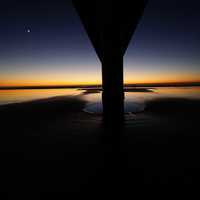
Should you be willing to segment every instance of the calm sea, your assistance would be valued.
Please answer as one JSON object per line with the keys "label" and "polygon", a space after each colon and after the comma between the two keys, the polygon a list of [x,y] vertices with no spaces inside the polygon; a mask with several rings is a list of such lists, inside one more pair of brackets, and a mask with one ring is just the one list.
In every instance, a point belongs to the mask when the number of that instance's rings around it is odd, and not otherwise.
{"label": "calm sea", "polygon": [[[17,90],[0,90],[0,105],[23,102],[28,101],[47,98],[58,96],[78,96],[84,100],[88,101],[87,105],[90,111],[101,109],[101,93],[94,93],[84,94],[84,90],[72,89],[21,89]],[[200,87],[156,87],[152,88],[145,88],[151,90],[152,92],[135,91],[129,92],[125,92],[125,109],[130,109],[130,106],[133,106],[137,111],[137,104],[141,106],[141,105],[145,104],[145,101],[151,100],[162,97],[166,98],[171,97],[181,98],[200,99]],[[140,107],[139,109],[144,109]]]}

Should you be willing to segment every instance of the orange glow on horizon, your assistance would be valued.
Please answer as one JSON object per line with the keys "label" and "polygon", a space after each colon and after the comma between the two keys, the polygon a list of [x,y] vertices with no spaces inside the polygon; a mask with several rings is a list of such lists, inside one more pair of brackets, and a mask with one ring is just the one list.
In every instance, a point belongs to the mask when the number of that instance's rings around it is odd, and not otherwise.
{"label": "orange glow on horizon", "polygon": [[[67,85],[65,86],[88,85],[100,85],[101,83],[101,78],[98,73],[96,74],[92,74],[92,73],[87,75],[83,74],[67,74],[67,77],[64,73],[62,74],[51,74],[41,75],[37,77],[36,75],[28,75],[22,74],[24,75],[18,76],[13,74],[13,75],[0,76],[0,87],[12,87],[16,86],[20,87],[25,86],[60,86]],[[162,83],[181,83],[200,82],[200,74],[198,73],[168,73],[170,74],[162,73],[153,73],[153,72],[150,74],[146,73],[136,73],[134,74],[130,73],[124,74],[124,83],[127,84],[141,84]]]}
{"label": "orange glow on horizon", "polygon": [[[39,86],[37,87],[44,86],[72,86],[89,85],[101,85],[101,83],[100,81],[88,82],[47,82],[43,81],[45,82],[28,82],[30,83],[24,82],[12,82],[0,83],[0,87],[14,87],[33,86]],[[184,80],[176,81],[172,80],[164,81],[156,81],[150,80],[152,81],[143,80],[145,81],[136,81],[138,82],[130,81],[125,81],[124,84],[149,84],[170,83],[200,83],[200,80]]]}

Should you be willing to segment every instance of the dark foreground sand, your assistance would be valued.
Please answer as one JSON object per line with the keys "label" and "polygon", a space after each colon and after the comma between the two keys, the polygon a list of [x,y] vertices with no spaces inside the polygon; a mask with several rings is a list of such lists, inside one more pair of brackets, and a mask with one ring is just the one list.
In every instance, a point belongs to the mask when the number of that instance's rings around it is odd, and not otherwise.
{"label": "dark foreground sand", "polygon": [[[94,200],[98,195],[104,195],[107,191],[112,195],[121,193],[133,195],[135,188],[146,184],[174,184],[178,185],[187,184],[198,183],[199,179],[199,165],[200,141],[199,126],[200,100],[177,99],[161,99],[154,101],[148,102],[146,110],[133,117],[127,116],[125,124],[121,127],[116,124],[112,127],[105,127],[100,116],[96,115],[91,115],[82,111],[86,102],[76,97],[67,98],[61,97],[18,104],[14,104],[0,107],[0,116],[1,126],[0,141],[1,163],[1,182],[5,185],[1,189],[11,194],[14,190],[23,193],[28,190],[31,198],[38,199],[41,191],[41,199],[48,199],[45,193],[60,192],[79,194],[85,193],[93,196]],[[54,199],[60,199],[57,193]]]}

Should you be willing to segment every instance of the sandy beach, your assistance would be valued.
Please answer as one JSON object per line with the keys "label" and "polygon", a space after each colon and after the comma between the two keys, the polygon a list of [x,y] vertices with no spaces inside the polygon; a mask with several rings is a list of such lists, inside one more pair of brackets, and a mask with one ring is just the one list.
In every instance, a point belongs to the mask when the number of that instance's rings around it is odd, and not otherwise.
{"label": "sandy beach", "polygon": [[47,192],[91,193],[100,192],[103,194],[107,191],[111,192],[110,184],[122,192],[129,191],[134,185],[153,184],[188,184],[195,183],[199,180],[198,171],[198,157],[200,150],[199,144],[200,140],[198,129],[199,125],[200,101],[177,98],[160,99],[148,102],[145,111],[132,116],[126,116],[126,120],[123,126],[108,127],[104,126],[101,115],[89,114],[82,111],[86,102],[76,97],[57,97],[15,104],[5,105],[0,107],[1,132],[0,137],[1,159],[3,165],[4,175],[3,179],[5,188],[18,188],[22,191],[26,189],[32,191],[39,191],[42,187],[42,191]]}

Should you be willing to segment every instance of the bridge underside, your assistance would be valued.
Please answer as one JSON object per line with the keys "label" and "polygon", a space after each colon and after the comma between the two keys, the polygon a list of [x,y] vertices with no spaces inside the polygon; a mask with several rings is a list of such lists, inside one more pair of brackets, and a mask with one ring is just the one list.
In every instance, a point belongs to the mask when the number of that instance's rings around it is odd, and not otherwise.
{"label": "bridge underside", "polygon": [[102,64],[102,82],[103,92],[102,96],[103,106],[104,120],[110,122],[123,121],[124,113],[124,102],[123,79],[123,57],[140,18],[143,12],[144,8],[146,4],[146,0],[123,0],[118,1],[114,0],[72,0],[75,7],[78,12],[82,22],[85,28],[97,54]]}

